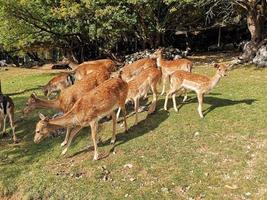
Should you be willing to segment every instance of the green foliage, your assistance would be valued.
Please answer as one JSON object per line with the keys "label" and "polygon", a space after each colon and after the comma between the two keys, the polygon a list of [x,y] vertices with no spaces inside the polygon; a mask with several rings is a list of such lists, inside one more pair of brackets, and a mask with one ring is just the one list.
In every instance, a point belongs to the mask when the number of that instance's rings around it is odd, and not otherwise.
{"label": "green foliage", "polygon": [[[68,0],[12,0],[8,1],[4,0],[0,0],[0,40],[5,49],[10,50],[18,49],[25,52],[34,51],[39,48],[57,48],[67,51],[76,51],[83,46],[89,49],[96,48],[112,49],[119,41],[135,39],[150,47],[154,47],[158,46],[166,33],[174,33],[178,30],[190,30],[212,25],[218,22],[220,23],[228,21],[236,23],[240,22],[240,17],[237,13],[236,6],[233,5],[234,0],[228,1],[224,0],[216,1],[210,0],[206,1],[202,0],[161,0],[157,1],[153,0],[82,0],[78,1]],[[233,21],[235,19],[239,16],[239,20]]]}

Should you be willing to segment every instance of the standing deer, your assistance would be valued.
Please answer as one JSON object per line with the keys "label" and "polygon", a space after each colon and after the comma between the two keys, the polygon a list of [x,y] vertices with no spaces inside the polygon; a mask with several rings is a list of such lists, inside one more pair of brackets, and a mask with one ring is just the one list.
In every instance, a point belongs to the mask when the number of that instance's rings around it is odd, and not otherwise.
{"label": "standing deer", "polygon": [[[69,87],[62,91],[57,99],[49,100],[42,99],[38,98],[36,94],[35,93],[31,94],[31,95],[26,104],[26,106],[23,111],[24,115],[32,111],[37,108],[51,108],[57,110],[62,111],[65,113],[71,109],[76,101],[81,98],[84,94],[90,91],[96,87],[101,84],[106,80],[110,78],[109,73],[100,73],[96,71],[97,72],[90,73],[86,78],[76,82],[75,84]],[[68,136],[70,132],[70,128],[67,128],[67,131],[65,139],[61,144],[61,146],[62,146],[66,145]]]}
{"label": "standing deer", "polygon": [[53,130],[59,127],[73,128],[70,134],[66,148],[62,152],[63,156],[66,153],[73,139],[80,130],[84,127],[91,126],[91,134],[93,142],[94,148],[94,155],[93,160],[97,160],[98,156],[96,138],[98,121],[105,116],[112,115],[113,123],[113,132],[111,142],[112,145],[115,141],[116,137],[116,118],[115,109],[119,107],[124,111],[124,117],[125,131],[127,131],[127,126],[125,114],[125,101],[127,96],[128,90],[128,86],[126,82],[119,78],[113,78],[106,81],[102,84],[90,92],[83,95],[74,105],[69,111],[62,116],[51,120],[41,114],[40,116],[41,120],[37,123],[35,132],[34,141],[35,143],[39,143],[42,139],[48,136],[51,132]]}
{"label": "standing deer", "polygon": [[[165,92],[166,86],[166,82],[169,78],[171,74],[178,70],[182,70],[186,71],[191,72],[192,70],[193,63],[190,60],[186,59],[167,60],[163,59],[162,56],[162,49],[158,49],[150,57],[156,59],[157,66],[161,68],[162,71],[163,87],[161,94],[162,96]],[[187,97],[188,96],[185,96],[183,101],[185,101]]]}
{"label": "standing deer", "polygon": [[156,64],[154,60],[149,58],[145,58],[138,60],[130,64],[126,65],[120,70],[121,76],[124,81],[128,82],[134,77],[138,75],[142,70],[151,67],[155,67],[156,65],[154,64]]}
{"label": "standing deer", "polygon": [[181,89],[185,88],[186,89],[195,91],[197,95],[199,105],[198,108],[198,112],[201,118],[203,118],[202,109],[203,99],[205,94],[206,94],[214,88],[218,83],[223,76],[226,76],[226,72],[228,68],[223,64],[215,64],[214,67],[218,69],[217,70],[214,76],[210,78],[210,77],[205,76],[197,74],[190,73],[185,71],[178,71],[172,74],[171,77],[170,89],[166,96],[165,100],[164,109],[167,110],[167,106],[168,100],[169,95],[172,95],[173,102],[173,106],[176,112],[178,112],[177,106],[176,105],[175,92],[180,90]]}
{"label": "standing deer", "polygon": [[[148,111],[148,115],[154,112],[156,108],[157,96],[157,85],[159,82],[161,78],[161,71],[155,67],[152,66],[150,67],[142,70],[139,75],[135,76],[132,80],[128,82],[128,85],[129,89],[126,102],[130,101],[131,99],[134,103],[135,111],[135,124],[139,123],[138,122],[138,117],[139,99],[143,97],[148,93],[148,92],[150,88],[153,94],[153,98],[152,102]],[[120,112],[120,108],[117,113],[117,117],[118,119]]]}
{"label": "standing deer", "polygon": [[14,111],[15,107],[12,99],[8,96],[3,94],[2,92],[1,85],[1,80],[0,83],[0,129],[2,125],[2,120],[3,122],[3,134],[6,134],[6,123],[7,117],[9,118],[9,122],[12,130],[13,136],[13,141],[14,143],[18,142],[16,136],[15,132],[14,115]]}

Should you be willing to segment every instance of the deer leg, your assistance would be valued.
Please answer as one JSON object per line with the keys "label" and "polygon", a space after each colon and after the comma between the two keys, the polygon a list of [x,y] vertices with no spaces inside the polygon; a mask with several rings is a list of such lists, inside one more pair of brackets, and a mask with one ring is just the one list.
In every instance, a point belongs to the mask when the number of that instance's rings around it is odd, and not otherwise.
{"label": "deer leg", "polygon": [[162,96],[165,92],[166,83],[167,79],[168,76],[164,75],[163,74],[162,81],[163,86],[161,94]]}
{"label": "deer leg", "polygon": [[183,89],[185,95],[183,99],[183,101],[184,103],[187,99],[187,90],[185,89]]}
{"label": "deer leg", "polygon": [[63,142],[61,143],[61,147],[65,146],[68,142],[69,137],[71,129],[69,128],[67,128],[65,138]]}
{"label": "deer leg", "polygon": [[124,104],[120,107],[123,113],[124,122],[125,132],[129,131],[128,130],[128,128],[126,118],[126,111],[125,104]]}
{"label": "deer leg", "polygon": [[82,128],[81,126],[76,126],[78,127],[75,127],[71,130],[67,144],[66,148],[62,151],[61,155],[65,155],[69,147],[70,146],[73,139]]}
{"label": "deer leg", "polygon": [[135,110],[135,122],[134,124],[135,126],[138,122],[138,114],[139,102],[139,98],[135,98],[134,100]]}
{"label": "deer leg", "polygon": [[167,107],[169,95],[171,95],[176,92],[176,88],[175,87],[171,87],[168,93],[167,93],[165,98],[164,109],[167,110]]}
{"label": "deer leg", "polygon": [[116,139],[116,128],[117,120],[116,115],[114,110],[112,113],[113,128],[112,136],[111,143],[112,144],[114,144]]}
{"label": "deer leg", "polygon": [[150,114],[154,112],[155,112],[156,108],[157,96],[157,86],[156,88],[157,82],[153,82],[151,88],[153,95],[152,103],[151,104],[148,111],[148,114]]}
{"label": "deer leg", "polygon": [[3,120],[3,134],[6,134],[6,117],[8,116],[4,115]]}
{"label": "deer leg", "polygon": [[91,134],[93,142],[94,148],[94,155],[93,160],[97,160],[98,158],[97,145],[96,141],[97,127],[97,123],[99,122],[95,121],[91,123],[90,122],[91,130]]}
{"label": "deer leg", "polygon": [[9,122],[12,130],[13,138],[13,142],[16,143],[17,141],[17,140],[15,132],[14,117],[14,113],[9,112],[11,113],[8,114],[9,118]]}
{"label": "deer leg", "polygon": [[178,111],[176,103],[176,96],[175,91],[172,95],[173,102],[173,106],[175,111],[178,112]]}
{"label": "deer leg", "polygon": [[118,120],[120,115],[121,109],[121,108],[119,106],[117,113],[116,117],[117,117]]}
{"label": "deer leg", "polygon": [[198,112],[201,118],[203,118],[202,110],[203,98],[203,94],[201,93],[197,93],[198,103],[199,103],[198,108]]}

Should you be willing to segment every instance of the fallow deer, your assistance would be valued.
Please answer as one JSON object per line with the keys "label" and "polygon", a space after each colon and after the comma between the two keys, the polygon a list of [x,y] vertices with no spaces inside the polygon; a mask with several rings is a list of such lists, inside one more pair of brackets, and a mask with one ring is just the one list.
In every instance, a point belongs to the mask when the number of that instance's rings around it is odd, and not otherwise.
{"label": "fallow deer", "polygon": [[[182,70],[186,71],[191,72],[192,70],[193,63],[190,60],[186,59],[167,60],[163,59],[162,56],[162,49],[157,49],[151,56],[151,58],[155,58],[157,62],[157,66],[161,68],[162,72],[163,89],[162,90],[161,94],[162,96],[165,92],[166,86],[166,82],[169,78],[171,74],[178,70]],[[186,100],[187,96],[185,96],[184,101]]]}
{"label": "fallow deer", "polygon": [[75,81],[74,76],[68,73],[60,73],[60,74],[51,79],[47,84],[42,87],[42,89],[44,93],[45,96],[50,97],[51,94],[55,92],[60,91],[74,84]]}
{"label": "fallow deer", "polygon": [[117,62],[110,59],[100,59],[98,60],[86,61],[82,63],[82,65],[85,64],[91,64],[102,65],[110,72],[112,72],[116,70],[116,68]]}
{"label": "fallow deer", "polygon": [[147,68],[149,67],[153,67],[157,66],[154,64],[156,64],[154,60],[149,58],[144,58],[139,60],[138,60],[130,64],[126,65],[120,70],[121,76],[124,81],[128,82],[135,76],[139,74],[142,70]]}
{"label": "fallow deer", "polygon": [[90,92],[83,95],[74,105],[69,111],[62,116],[54,119],[49,119],[40,114],[41,120],[37,123],[36,128],[34,139],[34,143],[39,143],[41,140],[49,135],[51,131],[59,127],[73,128],[70,134],[66,148],[62,152],[63,156],[66,152],[76,134],[84,127],[91,126],[91,134],[93,142],[94,148],[94,156],[93,161],[98,159],[97,145],[96,138],[98,121],[105,116],[112,115],[113,123],[113,132],[111,142],[113,144],[116,138],[116,118],[115,109],[119,107],[124,111],[124,117],[125,131],[127,131],[127,126],[125,114],[125,101],[127,96],[128,90],[128,86],[126,82],[119,78],[111,78]]}
{"label": "fallow deer", "polygon": [[74,75],[76,80],[80,80],[85,77],[92,72],[96,71],[103,72],[103,73],[108,72],[111,74],[111,72],[115,71],[116,62],[110,59],[100,59],[102,60],[88,61],[83,63],[78,66],[74,71]]}
{"label": "fallow deer", "polygon": [[17,140],[15,132],[14,115],[14,111],[15,107],[13,101],[8,95],[4,95],[2,92],[1,87],[1,80],[0,83],[0,129],[2,125],[3,122],[3,134],[6,134],[6,123],[7,117],[9,118],[9,122],[12,130],[13,138],[13,142],[16,143],[17,141]]}
{"label": "fallow deer", "polygon": [[[130,81],[129,80],[128,85],[129,89],[126,102],[130,101],[131,99],[134,103],[135,109],[135,124],[139,123],[138,122],[138,114],[139,102],[140,98],[144,97],[150,89],[151,89],[153,96],[152,102],[147,113],[150,114],[154,112],[156,108],[157,96],[157,85],[159,82],[161,78],[161,71],[155,67],[151,66],[151,67],[144,69],[136,76]],[[117,118],[119,117],[120,109],[119,109],[117,113]]]}
{"label": "fallow deer", "polygon": [[173,102],[173,106],[176,112],[178,112],[177,106],[176,105],[175,92],[183,88],[195,91],[197,95],[199,105],[198,108],[198,112],[201,118],[203,118],[202,109],[203,99],[205,94],[206,94],[215,87],[223,76],[226,76],[226,72],[228,68],[223,64],[215,64],[214,67],[218,69],[217,70],[214,76],[210,78],[210,77],[205,76],[184,71],[177,71],[171,75],[170,88],[170,89],[166,96],[164,107],[165,110],[167,110],[167,106],[168,100],[169,95],[172,95]]}
{"label": "fallow deer", "polygon": [[[75,84],[67,88],[61,92],[57,99],[49,100],[42,99],[38,98],[36,94],[35,93],[31,94],[31,95],[26,104],[26,106],[24,110],[23,111],[24,114],[27,114],[37,108],[51,108],[59,111],[63,111],[65,113],[71,109],[75,102],[79,99],[86,93],[90,91],[96,87],[101,84],[110,77],[108,72],[106,73],[100,73],[96,71],[89,74],[86,78],[76,82]],[[67,139],[69,135],[71,129],[67,129],[67,131],[65,139],[61,144],[61,146],[63,146],[67,143]]]}

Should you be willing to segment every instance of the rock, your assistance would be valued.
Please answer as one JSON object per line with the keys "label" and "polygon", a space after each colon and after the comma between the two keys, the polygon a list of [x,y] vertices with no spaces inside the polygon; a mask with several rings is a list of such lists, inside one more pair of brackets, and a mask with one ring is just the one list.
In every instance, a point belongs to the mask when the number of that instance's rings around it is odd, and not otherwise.
{"label": "rock", "polygon": [[131,164],[126,164],[125,163],[124,168],[129,168],[130,169],[134,166]]}
{"label": "rock", "polygon": [[[164,53],[163,57],[166,59],[170,59],[170,60],[174,59],[178,59],[184,57],[186,57],[191,49],[189,47],[184,51],[182,51],[176,48],[170,47],[166,47],[168,48],[164,48],[163,55]],[[155,49],[150,49],[152,50],[147,50],[141,51],[131,54],[125,56],[125,63],[129,64],[132,63],[137,60],[148,57],[154,53],[155,51]]]}
{"label": "rock", "polygon": [[261,46],[257,52],[255,57],[254,58],[252,62],[258,66],[261,67],[267,67],[267,45],[262,45],[264,46]]}
{"label": "rock", "polygon": [[169,189],[165,187],[161,188],[161,191],[165,193],[168,193],[169,191]]}

